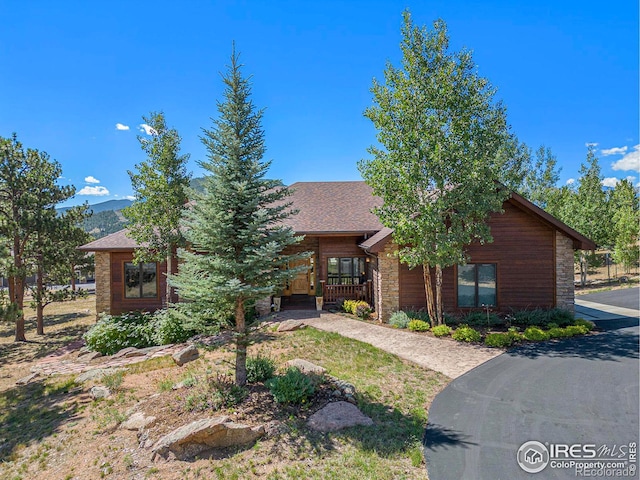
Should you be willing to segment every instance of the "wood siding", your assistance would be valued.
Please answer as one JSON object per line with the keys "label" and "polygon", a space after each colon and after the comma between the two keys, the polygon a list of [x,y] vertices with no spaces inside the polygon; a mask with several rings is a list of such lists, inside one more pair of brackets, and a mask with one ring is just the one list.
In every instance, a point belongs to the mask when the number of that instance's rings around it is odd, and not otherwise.
{"label": "wood siding", "polygon": [[327,280],[327,271],[328,259],[334,257],[357,257],[366,258],[366,254],[358,245],[362,242],[364,237],[360,236],[343,236],[338,237],[319,237],[319,260],[318,271],[321,280]]}
{"label": "wood siding", "polygon": [[[492,215],[490,222],[493,243],[483,245],[473,244],[467,250],[471,258],[470,263],[492,263],[497,265],[497,309],[503,311],[541,307],[547,308],[555,306],[555,233],[554,229],[506,201],[503,215]],[[422,268],[410,270],[404,265],[400,265],[400,309],[426,309],[426,304]],[[456,267],[450,267],[443,271],[443,299],[445,311],[455,313],[463,311],[457,307],[456,282]]]}
{"label": "wood siding", "polygon": [[153,298],[138,298],[132,299],[124,297],[124,263],[133,261],[133,252],[111,252],[111,314],[119,314],[132,311],[148,311],[152,312],[161,308],[166,289],[166,262],[159,263],[157,266],[157,297]]}

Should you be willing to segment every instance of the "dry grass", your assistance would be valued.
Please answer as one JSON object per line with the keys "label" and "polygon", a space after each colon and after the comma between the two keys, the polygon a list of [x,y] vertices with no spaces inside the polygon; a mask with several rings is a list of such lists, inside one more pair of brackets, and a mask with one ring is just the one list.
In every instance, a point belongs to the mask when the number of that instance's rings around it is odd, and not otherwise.
{"label": "dry grass", "polygon": [[[6,387],[0,397],[0,478],[21,479],[140,479],[235,478],[300,479],[426,479],[420,441],[427,418],[427,408],[434,397],[450,380],[445,376],[410,364],[363,343],[311,328],[286,334],[265,332],[250,349],[252,354],[268,355],[281,366],[290,358],[304,358],[324,366],[329,373],[355,384],[358,392],[358,406],[375,421],[374,426],[352,428],[337,433],[323,434],[308,430],[305,419],[321,405],[313,402],[302,408],[284,408],[276,404],[266,389],[259,385],[252,387],[252,395],[244,404],[221,412],[187,410],[187,398],[206,376],[230,372],[234,352],[224,347],[201,352],[201,359],[179,368],[166,359],[156,359],[133,365],[126,373],[117,393],[107,400],[91,401],[87,392],[91,384],[76,386],[72,377],[57,376],[37,381],[23,387]],[[275,421],[283,427],[281,433],[263,438],[251,447],[218,451],[191,461],[153,462],[149,449],[139,448],[138,433],[116,428],[134,410],[157,416],[158,420],[146,433],[153,442],[171,430],[196,419],[221,414],[230,415],[234,420],[252,425]],[[25,345],[18,360],[24,363],[39,358],[37,351],[52,351],[65,341],[76,339],[81,331],[94,321],[93,312],[77,314],[60,310],[59,317],[51,318],[46,337]],[[186,378],[194,379],[195,387],[171,390],[170,385]],[[8,360],[2,370],[12,369],[14,364]],[[76,303],[83,313],[87,304]],[[5,340],[0,347],[12,344]]]}

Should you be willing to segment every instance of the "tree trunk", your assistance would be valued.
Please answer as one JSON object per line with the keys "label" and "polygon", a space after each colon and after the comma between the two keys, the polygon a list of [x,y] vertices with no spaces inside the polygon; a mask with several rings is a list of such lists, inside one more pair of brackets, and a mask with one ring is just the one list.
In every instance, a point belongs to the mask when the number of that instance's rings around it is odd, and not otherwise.
{"label": "tree trunk", "polygon": [[75,269],[75,265],[72,265],[71,268],[71,288],[72,292],[75,292],[76,290],[76,286]]}
{"label": "tree trunk", "polygon": [[423,274],[425,289],[426,296],[427,310],[429,317],[431,321],[431,325],[434,326],[436,321],[437,321],[435,308],[434,303],[433,289],[431,279],[430,269],[428,264],[423,264]]}
{"label": "tree trunk", "polygon": [[167,269],[166,278],[165,305],[168,309],[169,304],[172,303],[173,299],[174,288],[170,285],[169,281],[169,277],[174,274],[174,262],[176,253],[176,249],[175,245],[171,245],[169,249],[169,254],[166,259],[166,265]]}
{"label": "tree trunk", "polygon": [[436,294],[436,310],[437,324],[442,326],[443,322],[443,312],[442,289],[442,285],[443,281],[442,274],[442,268],[439,264],[435,266]]}
{"label": "tree trunk", "polygon": [[44,290],[43,279],[43,274],[41,265],[38,265],[37,274],[36,292],[35,297],[36,302],[37,324],[37,335],[44,335],[43,316],[43,312],[44,308],[43,303]]}
{"label": "tree trunk", "polygon": [[587,270],[588,268],[586,255],[584,251],[580,251],[580,277],[581,285],[583,288],[586,284],[587,280]]}
{"label": "tree trunk", "polygon": [[242,299],[237,299],[235,307],[236,339],[236,364],[235,368],[236,384],[239,386],[245,386],[247,379],[246,365],[247,349],[247,336],[245,318],[244,303]]}
{"label": "tree trunk", "polygon": [[25,332],[25,323],[23,311],[24,293],[24,281],[22,278],[15,276],[8,277],[10,302],[15,306],[17,311],[15,320],[16,322],[15,341],[26,341]]}

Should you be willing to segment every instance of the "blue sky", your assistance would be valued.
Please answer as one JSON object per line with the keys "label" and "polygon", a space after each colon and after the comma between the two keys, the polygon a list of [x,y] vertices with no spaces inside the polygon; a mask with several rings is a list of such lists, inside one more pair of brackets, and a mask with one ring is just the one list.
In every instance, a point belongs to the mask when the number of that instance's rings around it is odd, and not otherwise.
{"label": "blue sky", "polygon": [[628,176],[639,181],[638,68],[638,2],[633,0],[600,2],[563,0],[511,1],[330,1],[207,1],[201,0],[138,2],[3,0],[0,4],[0,65],[0,137],[16,132],[25,146],[44,150],[63,165],[63,180],[76,186],[79,193],[71,203],[95,203],[132,194],[127,170],[145,158],[137,142],[143,115],[160,110],[183,137],[183,152],[192,154],[189,167],[198,177],[197,161],[206,157],[199,139],[202,127],[210,128],[222,90],[219,72],[226,70],[233,40],[240,53],[245,75],[252,75],[254,104],[265,108],[266,158],[274,161],[269,175],[288,184],[298,181],[359,179],[357,161],[368,156],[366,148],[375,142],[375,130],[362,113],[371,103],[371,78],[380,79],[386,62],[399,63],[401,12],[408,6],[417,25],[430,25],[437,17],[447,21],[452,49],[471,48],[480,74],[490,79],[507,108],[512,131],[533,149],[543,144],[553,149],[561,167],[561,184],[577,177],[589,143],[595,143],[607,184]]}

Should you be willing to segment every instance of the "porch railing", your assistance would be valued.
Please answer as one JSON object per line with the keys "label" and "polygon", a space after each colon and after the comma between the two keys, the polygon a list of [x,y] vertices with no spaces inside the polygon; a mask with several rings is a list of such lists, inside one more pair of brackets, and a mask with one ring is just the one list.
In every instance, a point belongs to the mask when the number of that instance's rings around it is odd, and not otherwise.
{"label": "porch railing", "polygon": [[362,300],[371,303],[372,295],[372,281],[370,280],[362,284],[350,285],[328,285],[324,282],[320,282],[323,286],[323,295],[325,303],[336,303],[342,300]]}

